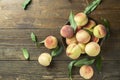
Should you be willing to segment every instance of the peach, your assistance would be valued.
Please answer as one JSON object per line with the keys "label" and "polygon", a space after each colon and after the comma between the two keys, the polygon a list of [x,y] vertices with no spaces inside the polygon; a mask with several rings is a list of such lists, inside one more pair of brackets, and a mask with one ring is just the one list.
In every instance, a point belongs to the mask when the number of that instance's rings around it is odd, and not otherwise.
{"label": "peach", "polygon": [[74,29],[69,25],[65,25],[61,28],[60,32],[61,36],[65,38],[69,38],[73,37],[74,33]]}
{"label": "peach", "polygon": [[58,44],[58,41],[56,37],[52,36],[50,36],[46,37],[46,39],[44,40],[44,44],[46,48],[51,49],[56,48]]}
{"label": "peach", "polygon": [[52,56],[48,53],[43,53],[39,56],[38,61],[39,63],[44,66],[49,66],[51,62],[52,58]]}
{"label": "peach", "polygon": [[67,56],[71,58],[71,59],[75,59],[79,58],[79,57],[81,54],[81,48],[79,47],[80,46],[75,43],[71,43],[70,46],[69,44],[66,50],[66,52]]}
{"label": "peach", "polygon": [[91,79],[94,73],[94,71],[92,67],[88,65],[84,65],[80,68],[79,72],[82,78],[83,77],[85,79]]}
{"label": "peach", "polygon": [[85,30],[81,30],[76,33],[76,38],[79,43],[85,43],[89,42],[90,38],[91,38],[90,34],[86,31]]}
{"label": "peach", "polygon": [[94,36],[98,38],[102,38],[106,36],[106,30],[104,26],[105,25],[99,24],[98,25],[94,27],[93,32]]}
{"label": "peach", "polygon": [[92,36],[91,41],[94,42],[98,43],[99,42],[99,38],[98,38],[94,36]]}
{"label": "peach", "polygon": [[74,36],[71,38],[66,38],[66,44],[68,45],[72,43],[77,43],[76,37]]}
{"label": "peach", "polygon": [[81,53],[84,54],[85,54],[85,44],[81,43],[78,43],[78,44],[81,49]]}
{"label": "peach", "polygon": [[91,20],[87,21],[89,22],[82,28],[88,29],[92,29],[96,24],[95,21]]}
{"label": "peach", "polygon": [[91,42],[87,44],[85,48],[86,55],[87,54],[90,56],[97,56],[100,52],[100,47],[98,43],[94,42]]}
{"label": "peach", "polygon": [[74,19],[78,27],[86,25],[88,21],[87,15],[81,12],[81,13],[76,14],[74,17]]}

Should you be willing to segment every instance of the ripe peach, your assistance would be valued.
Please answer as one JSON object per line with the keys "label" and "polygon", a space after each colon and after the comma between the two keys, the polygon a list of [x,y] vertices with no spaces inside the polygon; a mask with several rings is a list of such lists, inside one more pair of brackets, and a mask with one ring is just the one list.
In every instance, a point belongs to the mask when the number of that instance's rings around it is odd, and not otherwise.
{"label": "ripe peach", "polygon": [[83,27],[86,29],[91,29],[96,25],[95,21],[91,20],[87,21],[89,22]]}
{"label": "ripe peach", "polygon": [[71,43],[70,46],[69,44],[66,50],[66,52],[67,56],[71,58],[72,59],[76,59],[80,56],[81,52],[81,48],[79,47],[80,46],[75,43]]}
{"label": "ripe peach", "polygon": [[78,27],[81,26],[83,26],[87,24],[88,20],[87,15],[81,12],[81,13],[76,14],[74,18],[75,21]]}
{"label": "ripe peach", "polygon": [[78,44],[81,49],[81,53],[84,54],[85,54],[85,44],[81,43],[78,43]]}
{"label": "ripe peach", "polygon": [[82,78],[83,77],[84,79],[88,79],[92,78],[92,77],[94,73],[93,68],[91,66],[87,65],[83,65],[80,69],[79,72]]}
{"label": "ripe peach", "polygon": [[72,43],[77,43],[76,37],[74,36],[71,38],[66,38],[66,44],[68,45]]}
{"label": "ripe peach", "polygon": [[100,52],[100,47],[98,43],[94,42],[91,42],[87,44],[85,48],[86,55],[87,54],[90,56],[97,56]]}
{"label": "ripe peach", "polygon": [[76,38],[79,43],[85,43],[89,42],[90,38],[91,38],[90,34],[86,31],[85,30],[81,30],[76,33]]}
{"label": "ripe peach", "polygon": [[58,44],[58,41],[56,37],[52,36],[50,36],[46,37],[46,39],[44,40],[44,44],[46,48],[51,49],[56,48]]}
{"label": "ripe peach", "polygon": [[60,32],[61,36],[65,38],[70,38],[74,35],[74,31],[72,27],[69,25],[65,25],[61,28]]}
{"label": "ripe peach", "polygon": [[92,42],[94,42],[98,43],[99,42],[99,38],[98,38],[93,35],[91,39]]}
{"label": "ripe peach", "polygon": [[102,38],[106,36],[106,30],[104,26],[105,25],[100,24],[96,26],[95,26],[93,30],[93,33],[95,37]]}
{"label": "ripe peach", "polygon": [[49,66],[51,62],[52,58],[50,54],[48,53],[43,53],[39,56],[38,61],[39,63],[44,66]]}

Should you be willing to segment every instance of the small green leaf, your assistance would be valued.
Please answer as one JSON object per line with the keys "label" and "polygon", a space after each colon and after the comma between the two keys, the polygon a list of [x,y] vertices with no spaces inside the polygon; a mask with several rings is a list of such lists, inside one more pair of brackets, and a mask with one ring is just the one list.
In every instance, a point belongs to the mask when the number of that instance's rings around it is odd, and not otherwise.
{"label": "small green leaf", "polygon": [[24,56],[26,60],[29,60],[30,56],[30,54],[29,54],[27,49],[26,48],[22,48],[22,51]]}
{"label": "small green leaf", "polygon": [[37,42],[37,38],[35,34],[32,32],[31,34],[31,38],[33,42]]}
{"label": "small green leaf", "polygon": [[74,65],[74,63],[77,61],[75,60],[73,61],[71,61],[68,66],[68,69],[69,79],[72,80],[72,69]]}
{"label": "small green leaf", "polygon": [[76,62],[74,65],[74,66],[79,67],[81,67],[83,65],[90,65],[94,63],[95,59],[87,60],[89,59],[85,58],[77,61]]}
{"label": "small green leaf", "polygon": [[22,3],[22,8],[25,10],[32,0],[25,0],[23,4]]}
{"label": "small green leaf", "polygon": [[52,57],[58,56],[58,55],[62,53],[63,49],[63,46],[58,46],[54,49],[53,49],[51,53]]}
{"label": "small green leaf", "polygon": [[101,0],[95,0],[87,6],[84,11],[85,14],[89,14],[97,8],[97,7],[101,2]]}
{"label": "small green leaf", "polygon": [[101,72],[102,66],[102,57],[100,55],[96,57],[96,67],[99,72]]}
{"label": "small green leaf", "polygon": [[71,10],[69,17],[70,24],[73,29],[74,29],[75,32],[77,27],[75,20],[74,19],[74,15],[72,11]]}

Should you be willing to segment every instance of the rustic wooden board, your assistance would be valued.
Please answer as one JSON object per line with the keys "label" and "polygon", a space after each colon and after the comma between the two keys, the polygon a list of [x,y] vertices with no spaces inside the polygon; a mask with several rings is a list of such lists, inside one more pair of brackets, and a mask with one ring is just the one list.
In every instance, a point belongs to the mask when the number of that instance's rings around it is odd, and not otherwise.
{"label": "rustic wooden board", "polygon": [[[42,67],[37,61],[39,55],[43,52],[52,52],[43,46],[39,48],[35,47],[34,43],[31,41],[30,37],[30,33],[33,32],[38,36],[39,41],[43,40],[46,36],[51,35],[52,35],[56,36],[59,40],[61,43],[61,38],[59,32],[60,29],[65,23],[68,19],[69,14],[72,9],[75,14],[79,12],[84,11],[85,7],[93,0],[71,0],[71,2],[68,1],[70,0],[32,0],[32,4],[28,6],[28,10],[24,11],[21,6],[21,4],[25,1],[23,0],[0,0],[0,80],[68,80],[67,70],[67,66],[71,59],[70,59],[66,56],[65,51],[59,56],[53,59],[53,64],[49,67]],[[104,60],[103,62],[102,75],[101,73],[100,77],[95,69],[95,74],[92,80],[120,80],[120,35],[119,37],[120,31],[120,16],[119,18],[120,12],[120,0],[101,0],[103,1],[101,5],[93,12],[88,16],[93,17],[96,21],[100,22],[100,18],[102,17],[106,18],[110,21],[111,27],[111,37],[103,44],[101,53]],[[23,56],[21,49],[23,47],[27,48],[30,53],[30,61],[26,61],[24,57]],[[78,73],[79,68],[74,68],[73,71],[73,80],[83,80],[79,75],[79,71]]]}
{"label": "rustic wooden board", "polygon": [[[37,61],[0,61],[0,75],[1,73],[0,78],[2,80],[7,80],[9,78],[11,80],[59,80],[57,79],[62,80],[68,80],[68,76],[67,71],[68,73],[67,66],[69,62],[70,61],[53,61],[53,65],[52,63],[50,67],[44,67],[40,65],[39,65]],[[103,62],[103,66],[102,75],[100,76],[96,71],[96,73],[92,79],[90,80],[119,80],[120,78],[119,73],[120,75],[120,70],[119,65],[120,67],[120,61],[114,61],[108,62],[110,61],[105,61]],[[75,68],[74,66],[73,71],[73,80],[83,80],[79,75],[79,68]],[[104,77],[100,79],[98,78],[101,77],[102,76]]]}

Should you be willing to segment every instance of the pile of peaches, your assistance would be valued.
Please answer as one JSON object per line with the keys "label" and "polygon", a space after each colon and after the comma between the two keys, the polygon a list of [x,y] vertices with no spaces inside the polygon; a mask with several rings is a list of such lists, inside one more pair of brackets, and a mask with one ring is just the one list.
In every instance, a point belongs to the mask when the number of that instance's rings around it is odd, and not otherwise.
{"label": "pile of peaches", "polygon": [[76,30],[75,30],[70,26],[72,25],[65,25],[61,28],[60,33],[63,38],[65,38],[66,41],[65,41],[67,45],[66,52],[67,56],[71,58],[72,59],[77,59],[79,58],[81,54],[85,54],[85,53],[89,56],[93,57],[97,56],[100,52],[101,49],[99,44],[98,44],[100,39],[106,36],[106,30],[104,26],[105,25],[99,24],[95,24],[97,23],[93,20],[87,17],[87,15],[83,13],[79,13],[74,16],[74,20],[77,26]]}
{"label": "pile of peaches", "polygon": [[[89,17],[85,14],[81,12],[82,13],[79,13],[74,16],[74,20],[77,26],[75,31],[72,26],[70,25],[72,24],[67,24],[62,27],[60,31],[61,36],[62,36],[65,43],[63,44],[67,44],[66,49],[66,54],[69,58],[74,59],[78,59],[82,54],[86,54],[91,57],[95,57],[98,56],[101,50],[100,44],[100,40],[106,36],[107,32],[105,26],[101,24],[97,24],[93,19],[87,18]],[[92,78],[92,77],[94,73],[93,68],[89,65],[85,65],[81,66],[81,67],[79,71],[80,75],[85,79],[89,79]]]}
{"label": "pile of peaches", "polygon": [[[72,26],[70,25],[72,24],[67,24],[63,26],[60,30],[60,32],[61,36],[65,39],[65,43],[63,44],[67,44],[66,49],[66,54],[69,58],[74,59],[78,59],[82,54],[86,54],[91,57],[95,57],[95,56],[99,55],[101,49],[100,46],[99,41],[100,43],[100,39],[105,37],[107,33],[105,26],[101,24],[97,24],[93,19],[87,18],[89,17],[85,14],[81,12],[82,13],[79,13],[74,16],[74,20],[77,26],[75,31]],[[54,36],[49,36],[45,38],[44,42],[44,46],[48,49],[53,49],[57,48],[58,44],[58,41],[56,37]],[[90,79],[93,75],[94,72],[92,67],[88,65],[84,65],[80,68],[80,72],[79,70],[81,76],[86,79]],[[45,52],[45,53],[40,54],[39,59],[38,57],[38,61],[41,65],[45,66],[49,66],[52,60],[52,56],[53,57],[50,53]]]}

